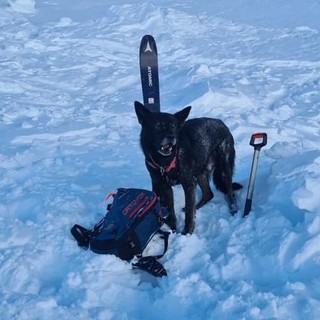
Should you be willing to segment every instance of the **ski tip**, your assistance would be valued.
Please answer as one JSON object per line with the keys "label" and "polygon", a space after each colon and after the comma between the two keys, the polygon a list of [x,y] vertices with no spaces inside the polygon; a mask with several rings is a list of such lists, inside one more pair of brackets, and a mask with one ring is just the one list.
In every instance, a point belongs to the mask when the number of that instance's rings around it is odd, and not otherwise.
{"label": "ski tip", "polygon": [[148,34],[147,34],[143,36],[141,40],[141,42],[145,42],[149,40],[151,41],[155,41],[154,37],[152,35]]}
{"label": "ski tip", "polygon": [[146,54],[153,54],[157,55],[157,49],[156,42],[153,36],[148,34],[149,35],[144,35],[141,40],[140,47],[140,56]]}

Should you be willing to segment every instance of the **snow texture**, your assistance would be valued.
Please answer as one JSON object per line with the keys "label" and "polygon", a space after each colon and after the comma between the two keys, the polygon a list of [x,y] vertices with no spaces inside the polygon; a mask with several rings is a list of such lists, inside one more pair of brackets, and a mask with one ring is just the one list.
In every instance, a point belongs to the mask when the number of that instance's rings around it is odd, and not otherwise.
{"label": "snow texture", "polygon": [[[293,0],[266,1],[242,0],[229,1],[215,0],[184,1],[154,0],[143,2],[135,0],[85,1],[41,0],[0,0],[0,317],[4,320],[99,319],[103,320],[182,319],[194,320],[207,319],[319,319],[320,315],[320,115],[320,3],[316,0],[303,1]],[[104,214],[101,204],[106,194],[120,187],[151,188],[150,181],[139,145],[139,125],[133,110],[133,100],[142,100],[138,58],[140,40],[144,34],[151,34],[156,38],[159,55],[162,111],[175,112],[188,105],[192,105],[191,118],[203,116],[220,118],[230,127],[235,139],[237,155],[235,180],[243,184],[244,188],[238,195],[240,210],[236,216],[230,216],[223,195],[216,191],[214,199],[197,212],[196,227],[193,235],[171,234],[168,253],[161,259],[168,272],[168,278],[153,279],[140,272],[133,272],[130,264],[113,256],[99,255],[80,249],[68,232],[75,222],[90,227]],[[246,219],[242,217],[253,151],[248,141],[254,132],[267,132],[268,144],[261,152],[254,194],[252,211]],[[179,232],[183,226],[183,191],[179,186],[174,189]],[[148,253],[156,251],[158,244],[154,240],[147,249]]]}

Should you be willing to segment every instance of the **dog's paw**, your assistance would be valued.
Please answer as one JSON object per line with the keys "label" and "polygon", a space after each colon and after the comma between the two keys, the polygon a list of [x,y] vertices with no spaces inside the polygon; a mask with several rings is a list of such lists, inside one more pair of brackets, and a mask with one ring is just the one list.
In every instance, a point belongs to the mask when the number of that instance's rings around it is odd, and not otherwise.
{"label": "dog's paw", "polygon": [[170,217],[165,220],[165,224],[174,232],[176,232],[176,219],[175,219],[171,217]]}
{"label": "dog's paw", "polygon": [[231,204],[229,210],[229,211],[231,215],[235,215],[238,211],[237,205],[235,204]]}
{"label": "dog's paw", "polygon": [[184,229],[181,234],[183,235],[187,235],[190,234],[190,235],[194,232],[189,230]]}
{"label": "dog's paw", "polygon": [[192,234],[195,228],[195,224],[193,221],[192,225],[188,226],[185,226],[184,231],[183,229],[182,235]]}

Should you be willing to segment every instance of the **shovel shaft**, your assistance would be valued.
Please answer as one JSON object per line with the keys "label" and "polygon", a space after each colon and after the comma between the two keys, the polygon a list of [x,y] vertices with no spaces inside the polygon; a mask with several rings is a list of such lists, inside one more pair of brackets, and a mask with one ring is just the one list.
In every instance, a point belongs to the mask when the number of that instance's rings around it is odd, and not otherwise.
{"label": "shovel shaft", "polygon": [[255,150],[254,152],[252,164],[250,176],[249,182],[247,195],[247,199],[252,199],[253,195],[255,180],[256,180],[256,176],[258,164],[260,152],[260,150]]}
{"label": "shovel shaft", "polygon": [[253,194],[254,190],[254,185],[255,183],[257,170],[260,152],[260,148],[255,148],[253,158],[251,169],[249,182],[247,196],[244,211],[244,216],[248,215],[251,210]]}

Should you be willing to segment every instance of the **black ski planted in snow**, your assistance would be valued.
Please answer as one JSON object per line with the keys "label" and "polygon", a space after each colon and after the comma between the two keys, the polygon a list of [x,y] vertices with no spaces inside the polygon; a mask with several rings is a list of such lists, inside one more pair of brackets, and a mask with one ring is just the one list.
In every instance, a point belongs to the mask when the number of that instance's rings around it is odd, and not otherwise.
{"label": "black ski planted in snow", "polygon": [[150,35],[146,35],[141,39],[140,48],[140,52],[139,56],[140,62],[140,70],[142,89],[144,104],[150,111],[156,112],[160,112],[160,99],[158,62],[157,49],[155,39]]}

